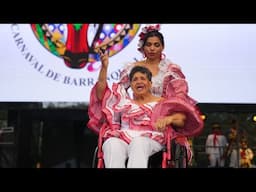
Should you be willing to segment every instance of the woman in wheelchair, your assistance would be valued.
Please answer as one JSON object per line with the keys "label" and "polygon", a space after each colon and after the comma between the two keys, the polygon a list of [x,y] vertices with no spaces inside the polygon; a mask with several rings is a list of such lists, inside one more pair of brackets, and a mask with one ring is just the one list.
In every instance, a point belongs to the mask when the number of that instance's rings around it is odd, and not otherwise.
{"label": "woman in wheelchair", "polygon": [[[162,97],[154,96],[151,92],[152,80],[152,73],[146,68],[142,66],[135,66],[131,71],[129,77],[131,88],[133,92],[133,98],[131,98],[123,87],[118,83],[113,83],[111,90],[107,83],[108,55],[99,50],[102,66],[99,74],[98,81],[91,91],[90,100],[89,111],[88,111],[90,119],[87,126],[99,134],[99,143],[98,147],[102,150],[103,163],[105,168],[147,168],[149,157],[157,152],[162,150],[165,145],[168,138],[194,136],[200,133],[203,127],[203,123],[198,109],[193,105],[180,98],[174,97],[168,99]],[[188,146],[188,153],[191,159],[191,151]],[[182,143],[186,146],[186,139],[184,139]],[[100,106],[102,111],[96,110]],[[176,130],[171,128],[176,126]]]}

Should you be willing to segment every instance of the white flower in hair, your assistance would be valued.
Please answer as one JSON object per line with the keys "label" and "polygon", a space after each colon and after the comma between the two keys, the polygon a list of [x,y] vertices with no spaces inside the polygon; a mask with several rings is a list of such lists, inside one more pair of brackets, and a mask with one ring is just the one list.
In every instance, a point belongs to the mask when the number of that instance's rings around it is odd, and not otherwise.
{"label": "white flower in hair", "polygon": [[144,41],[143,40],[139,40],[138,44],[138,48],[139,46],[141,48],[143,45]]}
{"label": "white flower in hair", "polygon": [[147,32],[147,26],[146,26],[142,28],[142,32],[145,33]]}

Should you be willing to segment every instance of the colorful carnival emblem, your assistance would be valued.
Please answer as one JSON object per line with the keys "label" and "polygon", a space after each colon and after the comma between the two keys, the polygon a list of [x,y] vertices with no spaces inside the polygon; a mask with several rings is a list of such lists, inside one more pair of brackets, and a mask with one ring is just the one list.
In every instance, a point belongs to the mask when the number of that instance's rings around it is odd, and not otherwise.
{"label": "colorful carnival emblem", "polygon": [[95,62],[99,61],[99,54],[97,54],[98,49],[100,48],[108,51],[110,57],[116,54],[129,44],[135,36],[139,29],[140,25],[138,24],[31,24],[32,29],[37,38],[43,46],[49,50],[53,54],[63,59],[66,66],[73,69],[80,69],[86,66],[89,71],[93,71],[96,70],[94,66]]}

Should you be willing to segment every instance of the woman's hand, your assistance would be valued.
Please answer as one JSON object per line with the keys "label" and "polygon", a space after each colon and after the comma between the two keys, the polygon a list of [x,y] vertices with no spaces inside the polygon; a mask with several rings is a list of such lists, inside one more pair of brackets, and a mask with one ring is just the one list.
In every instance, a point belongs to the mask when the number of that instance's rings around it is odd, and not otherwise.
{"label": "woman's hand", "polygon": [[178,112],[176,113],[175,113],[171,115],[161,118],[156,121],[155,126],[158,131],[164,131],[168,125],[174,125],[178,127],[183,127],[185,123],[186,117],[186,115],[182,113]]}
{"label": "woman's hand", "polygon": [[104,50],[105,49],[100,48],[98,52],[100,56],[100,59],[102,64],[102,68],[107,68],[109,63],[108,51]]}
{"label": "woman's hand", "polygon": [[157,120],[155,124],[156,129],[159,131],[164,131],[168,125],[172,123],[172,116],[168,116]]}

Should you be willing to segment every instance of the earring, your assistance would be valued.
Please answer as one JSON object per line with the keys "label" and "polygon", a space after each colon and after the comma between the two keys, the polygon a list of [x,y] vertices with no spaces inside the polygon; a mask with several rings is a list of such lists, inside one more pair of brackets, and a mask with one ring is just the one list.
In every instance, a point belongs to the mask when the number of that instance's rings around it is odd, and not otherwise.
{"label": "earring", "polygon": [[167,56],[163,53],[161,53],[161,60],[165,59],[166,57]]}

